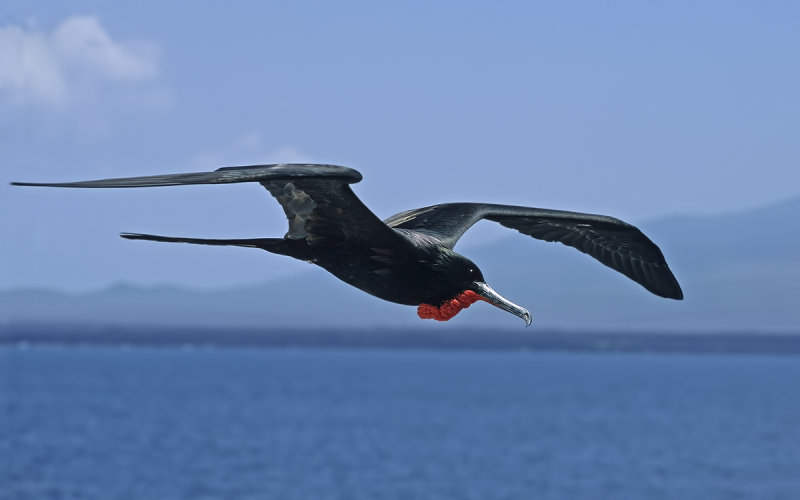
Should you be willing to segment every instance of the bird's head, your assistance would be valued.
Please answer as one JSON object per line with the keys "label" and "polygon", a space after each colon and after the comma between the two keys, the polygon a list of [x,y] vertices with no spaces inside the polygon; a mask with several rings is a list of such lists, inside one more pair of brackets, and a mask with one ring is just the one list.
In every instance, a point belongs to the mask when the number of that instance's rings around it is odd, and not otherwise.
{"label": "bird's head", "polygon": [[528,327],[531,323],[531,316],[527,309],[511,302],[498,294],[486,283],[480,269],[469,259],[448,249],[440,248],[434,267],[433,280],[429,287],[430,293],[430,299],[418,306],[418,314],[420,318],[447,321],[464,309],[477,301],[482,300],[513,314],[523,319]]}

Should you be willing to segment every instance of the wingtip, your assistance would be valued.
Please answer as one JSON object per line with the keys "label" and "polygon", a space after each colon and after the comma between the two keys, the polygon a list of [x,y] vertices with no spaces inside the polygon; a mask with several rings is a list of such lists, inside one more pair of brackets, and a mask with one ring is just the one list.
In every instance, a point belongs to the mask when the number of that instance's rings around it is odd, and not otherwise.
{"label": "wingtip", "polygon": [[13,186],[34,187],[59,187],[63,185],[56,183],[49,183],[27,182],[20,182],[14,181],[9,184]]}
{"label": "wingtip", "polygon": [[673,275],[674,286],[669,297],[675,300],[684,300],[684,294],[680,285]]}
{"label": "wingtip", "polygon": [[683,300],[684,296],[683,292],[680,286],[676,282],[674,287],[668,289],[662,293],[657,293],[662,297],[675,300]]}

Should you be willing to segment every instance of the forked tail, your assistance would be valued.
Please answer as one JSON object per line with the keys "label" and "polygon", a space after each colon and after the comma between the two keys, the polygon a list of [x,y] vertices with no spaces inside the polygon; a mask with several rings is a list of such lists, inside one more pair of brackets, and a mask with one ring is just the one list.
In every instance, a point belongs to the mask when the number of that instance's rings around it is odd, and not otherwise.
{"label": "forked tail", "polygon": [[264,238],[242,239],[209,239],[195,238],[173,237],[145,234],[132,233],[122,233],[119,235],[123,238],[135,240],[143,240],[165,242],[172,242],[224,246],[236,246],[258,248],[270,251],[275,251],[277,246],[284,240],[281,238]]}

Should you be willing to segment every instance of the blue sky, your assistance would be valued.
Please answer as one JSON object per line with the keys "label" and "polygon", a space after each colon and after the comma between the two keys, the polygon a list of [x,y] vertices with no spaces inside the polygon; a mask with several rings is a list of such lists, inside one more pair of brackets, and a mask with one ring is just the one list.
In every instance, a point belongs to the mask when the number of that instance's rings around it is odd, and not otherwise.
{"label": "blue sky", "polygon": [[[206,288],[252,283],[307,268],[305,264],[251,250],[161,245],[119,240],[120,231],[215,237],[282,236],[286,226],[279,206],[257,185],[101,191],[11,188],[8,181],[59,181],[214,169],[225,165],[304,161],[345,164],[365,174],[355,192],[382,218],[405,209],[446,201],[485,201],[604,213],[635,222],[677,213],[720,213],[753,207],[800,195],[800,65],[798,61],[800,5],[795,2],[231,2],[186,4],[181,2],[47,2],[6,0],[0,18],[0,176],[0,289],[41,285],[63,290],[92,290],[122,281],[144,284],[171,283]],[[484,223],[462,243],[467,246],[507,234]]]}

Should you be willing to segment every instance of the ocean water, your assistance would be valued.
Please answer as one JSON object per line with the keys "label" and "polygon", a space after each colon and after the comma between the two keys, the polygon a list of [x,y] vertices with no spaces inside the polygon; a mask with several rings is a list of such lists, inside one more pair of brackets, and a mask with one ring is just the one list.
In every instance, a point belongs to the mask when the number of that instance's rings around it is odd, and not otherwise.
{"label": "ocean water", "polygon": [[115,348],[83,347],[2,347],[0,359],[0,499],[405,499],[800,499],[800,357],[513,352],[378,350]]}

